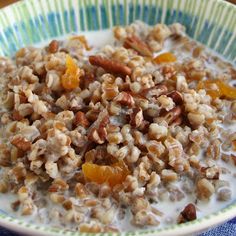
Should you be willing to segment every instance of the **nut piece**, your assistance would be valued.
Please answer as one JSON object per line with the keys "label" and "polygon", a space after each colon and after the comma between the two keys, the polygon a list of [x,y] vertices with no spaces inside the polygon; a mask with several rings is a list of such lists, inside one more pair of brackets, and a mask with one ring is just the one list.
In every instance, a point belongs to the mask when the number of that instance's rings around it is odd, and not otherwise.
{"label": "nut piece", "polygon": [[125,92],[122,92],[114,98],[114,101],[122,105],[132,107],[134,104],[135,103],[133,97],[129,94]]}
{"label": "nut piece", "polygon": [[80,125],[84,127],[88,127],[89,126],[89,122],[86,117],[84,113],[80,111],[78,111],[75,116],[74,123],[76,126]]}
{"label": "nut piece", "polygon": [[203,167],[201,168],[201,172],[204,174],[207,179],[219,179],[220,173],[220,171],[219,167],[215,166],[211,166],[213,167]]}
{"label": "nut piece", "polygon": [[15,146],[19,149],[23,151],[27,151],[31,149],[31,142],[26,139],[26,138],[20,136],[16,136],[11,140],[11,144]]}
{"label": "nut piece", "polygon": [[141,108],[134,108],[133,111],[134,112],[130,114],[130,122],[131,126],[138,127],[142,125],[143,121],[143,113]]}
{"label": "nut piece", "polygon": [[151,98],[158,98],[158,97],[167,93],[168,89],[166,86],[161,84],[162,85],[158,85],[152,88],[148,89],[142,91],[142,96],[143,94],[146,98],[150,99]]}
{"label": "nut piece", "polygon": [[163,117],[164,119],[169,125],[173,123],[172,122],[176,121],[180,116],[182,112],[181,108],[182,107],[178,106],[176,107],[175,107],[166,113]]}
{"label": "nut piece", "polygon": [[167,94],[167,96],[172,98],[172,99],[175,103],[177,105],[181,105],[183,102],[183,97],[181,93],[175,90],[176,91],[173,91]]}
{"label": "nut piece", "polygon": [[197,219],[196,211],[195,204],[194,206],[191,202],[190,204],[188,204],[180,214],[178,221],[178,223],[183,223]]}
{"label": "nut piece", "polygon": [[152,53],[148,45],[144,42],[140,40],[137,36],[133,35],[134,36],[128,37],[126,38],[124,42],[124,47],[127,48],[131,48],[138,52],[139,54],[143,56],[147,56],[151,57],[152,55]]}
{"label": "nut piece", "polygon": [[130,76],[132,71],[131,70],[130,68],[125,65],[122,64],[113,60],[104,58],[100,56],[90,56],[89,59],[90,64],[93,64],[91,65],[102,67],[105,71],[110,72],[115,74],[119,74],[124,76],[128,75]]}
{"label": "nut piece", "polygon": [[48,47],[48,51],[51,53],[56,53],[57,52],[59,48],[59,44],[57,40],[52,40],[49,45]]}
{"label": "nut piece", "polygon": [[87,196],[87,192],[85,186],[83,184],[79,183],[78,182],[75,186],[74,190],[75,192],[76,197],[81,198],[85,198]]}
{"label": "nut piece", "polygon": [[107,132],[105,128],[106,127],[100,127],[99,129],[93,128],[91,130],[88,135],[88,138],[89,140],[99,144],[103,144],[105,141],[107,136]]}

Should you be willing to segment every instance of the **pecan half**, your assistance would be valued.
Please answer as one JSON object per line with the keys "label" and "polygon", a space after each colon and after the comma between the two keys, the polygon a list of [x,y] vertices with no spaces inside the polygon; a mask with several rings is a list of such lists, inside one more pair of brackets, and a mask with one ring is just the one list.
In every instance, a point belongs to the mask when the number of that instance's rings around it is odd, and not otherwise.
{"label": "pecan half", "polygon": [[183,223],[194,220],[197,218],[195,204],[194,206],[191,202],[190,204],[188,204],[180,214],[178,221],[178,223]]}
{"label": "pecan half", "polygon": [[172,98],[172,99],[175,103],[177,105],[181,105],[183,102],[183,97],[181,93],[175,90],[176,91],[173,91],[167,94],[167,96]]}
{"label": "pecan half", "polygon": [[74,123],[74,124],[78,126],[79,125],[84,126],[82,127],[87,127],[89,126],[89,122],[84,113],[80,111],[78,111],[75,116]]}
{"label": "pecan half", "polygon": [[94,65],[95,66],[101,67],[106,71],[111,73],[118,74],[125,76],[128,75],[130,76],[132,71],[131,70],[130,68],[123,64],[118,62],[111,59],[107,59],[103,57],[99,56],[90,56],[89,59],[90,64]]}
{"label": "pecan half", "polygon": [[114,99],[114,101],[120,104],[125,106],[132,107],[135,103],[133,98],[131,94],[130,96],[130,94],[125,92],[122,92],[118,94]]}
{"label": "pecan half", "polygon": [[142,125],[143,121],[143,113],[141,108],[134,108],[132,113],[130,115],[130,122],[131,126],[138,127],[140,127]]}
{"label": "pecan half", "polygon": [[11,144],[15,146],[19,149],[23,151],[27,151],[31,149],[31,142],[26,139],[26,138],[18,136],[19,137],[13,137],[12,141],[11,139]]}
{"label": "pecan half", "polygon": [[152,56],[152,52],[147,44],[137,37],[138,36],[132,35],[134,36],[128,37],[126,38],[124,42],[124,47],[127,48],[131,48],[138,52],[139,54],[143,56],[147,56],[151,57]]}

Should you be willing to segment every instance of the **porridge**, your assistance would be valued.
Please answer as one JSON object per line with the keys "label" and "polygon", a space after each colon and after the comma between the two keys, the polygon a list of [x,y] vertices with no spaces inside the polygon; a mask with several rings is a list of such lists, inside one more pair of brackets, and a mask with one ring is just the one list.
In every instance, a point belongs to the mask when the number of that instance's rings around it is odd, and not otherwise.
{"label": "porridge", "polygon": [[30,221],[82,232],[116,232],[148,227],[161,227],[168,224],[182,223],[193,220],[220,209],[234,201],[236,194],[235,183],[236,177],[236,89],[235,85],[236,71],[234,67],[185,35],[185,28],[177,23],[170,25],[158,24],[152,27],[138,21],[126,27],[117,26],[113,30],[114,37],[110,41],[103,37],[106,44],[97,46],[96,41],[100,39],[94,34],[89,41],[82,35],[72,36],[66,40],[53,40],[45,47],[36,48],[28,47],[20,49],[12,59],[0,58],[1,95],[0,182],[1,199],[7,212],[12,216],[21,217]]}

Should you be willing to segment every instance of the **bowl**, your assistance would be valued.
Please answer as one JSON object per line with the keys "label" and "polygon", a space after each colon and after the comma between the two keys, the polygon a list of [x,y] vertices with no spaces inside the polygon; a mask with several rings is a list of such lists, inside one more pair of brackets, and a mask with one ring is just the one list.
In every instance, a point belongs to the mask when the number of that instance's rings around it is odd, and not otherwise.
{"label": "bowl", "polygon": [[[49,0],[29,0],[25,1],[21,1],[5,8],[0,11],[0,56],[11,56],[20,48],[29,45],[38,45],[47,42],[53,38],[60,38],[72,33],[104,30],[110,28],[115,25],[124,25],[132,23],[135,20],[141,20],[151,25],[159,22],[167,24],[178,22],[185,25],[187,34],[194,39],[200,42],[215,51],[235,65],[236,63],[236,35],[235,31],[236,19],[236,7],[233,5],[221,0],[200,0],[196,1],[188,0],[113,0]],[[184,224],[168,226],[160,229],[149,229],[139,230],[132,232],[124,232],[115,235],[132,236],[137,235],[161,235],[165,236],[176,235],[187,235],[200,232],[216,225],[224,222],[236,216],[236,199],[234,199],[231,204],[222,209],[207,216]],[[0,206],[0,225],[23,234],[34,235],[53,235],[57,236],[62,235],[75,236],[90,235],[87,233],[71,232],[67,230],[57,229],[46,225],[41,226],[12,217],[6,212],[2,211]]]}

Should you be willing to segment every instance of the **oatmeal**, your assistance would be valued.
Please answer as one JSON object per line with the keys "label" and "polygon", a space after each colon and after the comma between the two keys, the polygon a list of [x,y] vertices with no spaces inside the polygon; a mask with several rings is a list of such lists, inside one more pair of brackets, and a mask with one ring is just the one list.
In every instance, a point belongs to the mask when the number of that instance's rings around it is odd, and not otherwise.
{"label": "oatmeal", "polygon": [[12,216],[21,216],[34,222],[84,232],[115,232],[147,227],[161,227],[168,224],[182,223],[193,220],[215,211],[232,202],[236,195],[236,191],[234,183],[236,174],[236,131],[235,127],[236,107],[235,68],[202,46],[185,35],[185,28],[177,23],[169,26],[160,24],[151,27],[139,21],[125,27],[116,26],[113,30],[114,37],[97,44],[95,38],[87,41],[85,36],[72,36],[66,40],[53,40],[45,47],[38,48],[30,47],[20,49],[12,59],[0,58],[1,90],[1,123],[0,154],[1,176],[0,185],[1,199],[9,198],[5,209]]}

